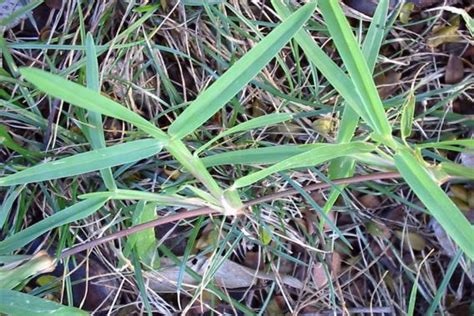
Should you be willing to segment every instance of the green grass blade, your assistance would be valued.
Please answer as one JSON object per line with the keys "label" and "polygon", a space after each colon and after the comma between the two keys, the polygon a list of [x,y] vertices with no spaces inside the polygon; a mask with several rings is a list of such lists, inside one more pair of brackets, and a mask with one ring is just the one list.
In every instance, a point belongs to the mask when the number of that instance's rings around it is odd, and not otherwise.
{"label": "green grass blade", "polygon": [[8,176],[0,178],[0,186],[6,186],[44,181],[77,175],[137,161],[141,159],[147,158],[160,152],[163,146],[160,141],[153,139],[145,139],[112,146],[78,154],[65,158],[40,164]]}
{"label": "green grass blade", "polygon": [[457,176],[466,179],[474,180],[474,168],[465,166],[463,165],[450,162],[443,162],[439,164],[439,166],[442,171],[446,172],[448,175],[453,176]]}
{"label": "green grass blade", "polygon": [[[94,91],[100,92],[99,72],[97,58],[97,53],[92,35],[88,32],[86,39],[86,79],[88,88]],[[93,111],[88,111],[88,120],[91,127],[87,127],[92,147],[95,149],[104,148],[106,147],[104,134],[103,131],[103,123],[101,114]],[[110,190],[116,189],[116,186],[111,169],[109,167],[108,169],[100,170],[101,175],[107,188]]]}
{"label": "green grass blade", "polygon": [[58,303],[31,295],[12,290],[0,289],[0,313],[8,315],[42,315],[63,316],[76,315],[80,316],[85,315],[89,315],[89,313],[73,307],[62,305]]}
{"label": "green grass blade", "polygon": [[181,140],[173,139],[169,144],[166,149],[180,162],[185,169],[189,172],[198,180],[203,184],[204,184],[211,194],[219,201],[222,197],[223,192],[214,178],[210,174],[200,158],[193,155],[192,154]]}
{"label": "green grass blade", "polygon": [[92,214],[102,207],[107,200],[103,198],[96,198],[82,201],[48,217],[11,236],[0,242],[0,254],[6,254],[22,247],[48,231],[58,227],[84,218]]}
{"label": "green grass blade", "polygon": [[[354,85],[348,76],[319,46],[309,34],[305,30],[301,30],[295,35],[295,39],[303,50],[306,56],[318,69],[330,83],[341,95],[350,106],[362,117],[367,120],[369,119],[365,112],[365,110],[362,106],[362,102],[359,95],[356,90]],[[287,18],[291,13],[287,7],[277,0],[272,0],[272,4],[280,16]]]}
{"label": "green grass blade", "polygon": [[99,93],[56,75],[34,68],[21,68],[20,72],[25,79],[32,83],[40,90],[52,96],[63,100],[69,103],[87,110],[95,112],[122,120],[132,124],[151,136],[165,143],[168,141],[168,137],[164,132],[142,117],[116,102],[104,96]]}
{"label": "green grass blade", "polygon": [[229,151],[222,153],[211,155],[207,157],[201,158],[202,161],[206,167],[210,167],[222,165],[233,165],[237,164],[248,165],[262,165],[273,164],[310,150],[324,146],[324,144],[309,144],[307,145],[286,145],[245,149],[241,150]]}
{"label": "green grass blade", "polygon": [[400,128],[401,134],[402,139],[404,140],[410,136],[412,132],[412,128],[414,119],[415,103],[415,96],[413,92],[414,91],[410,92],[404,105],[403,106],[401,116]]}
{"label": "green grass blade", "polygon": [[277,27],[231,67],[221,77],[202,93],[198,97],[171,125],[168,132],[175,138],[179,139],[192,132],[210,118],[258,74],[303,25],[309,18],[317,6],[313,3],[308,3],[297,11],[291,16]]}
{"label": "green grass blade", "polygon": [[192,198],[188,198],[184,196],[176,195],[167,195],[149,192],[135,190],[119,189],[114,190],[115,191],[96,192],[79,195],[78,198],[82,199],[97,198],[106,198],[110,200],[130,200],[145,201],[154,202],[165,205],[171,205],[185,207],[196,207],[207,206],[200,199]]}
{"label": "green grass blade", "polygon": [[445,295],[447,287],[460,261],[462,257],[462,251],[459,249],[456,254],[451,260],[441,283],[426,313],[426,316],[431,316],[435,313],[441,298]]}
{"label": "green grass blade", "polygon": [[392,146],[393,143],[391,135],[392,131],[384,111],[383,105],[379,96],[374,82],[372,78],[372,73],[369,68],[362,52],[358,45],[350,26],[338,2],[330,0],[320,0],[319,6],[333,40],[344,63],[362,100],[368,120],[367,122],[381,139]]}
{"label": "green grass blade", "polygon": [[15,20],[20,18],[25,15],[29,15],[28,17],[32,16],[30,15],[33,10],[44,2],[44,0],[38,0],[36,1],[32,1],[25,4],[27,5],[22,5],[19,9],[11,13],[10,15],[5,18],[0,20],[0,26],[3,26],[1,27],[7,26],[15,21]]}
{"label": "green grass blade", "polygon": [[280,123],[286,121],[293,119],[293,114],[282,113],[271,113],[273,114],[266,115],[259,117],[255,118],[240,124],[221,133],[199,148],[193,155],[198,155],[209,147],[213,143],[222,138],[235,133],[246,131],[262,127]]}
{"label": "green grass blade", "polygon": [[415,157],[408,149],[402,148],[395,156],[395,163],[397,168],[404,179],[422,202],[447,233],[466,254],[469,258],[474,259],[474,229],[463,214],[441,188],[434,181],[432,176],[428,170],[422,166],[422,162],[418,161]]}
{"label": "green grass blade", "polygon": [[[140,261],[148,265],[153,266],[159,261],[156,253],[157,247],[157,241],[155,237],[155,233],[154,228],[149,228],[138,232],[129,236],[127,240],[131,248],[134,248]],[[132,218],[132,225],[135,226],[153,220],[157,218],[156,211],[156,203],[147,203],[144,201],[139,201],[136,206]]]}
{"label": "green grass blade", "polygon": [[354,142],[347,144],[325,144],[320,147],[292,157],[276,164],[272,166],[245,176],[235,181],[232,187],[235,188],[241,188],[252,184],[274,173],[290,169],[314,166],[338,157],[370,152],[374,150],[375,146],[367,143],[359,142]]}
{"label": "green grass blade", "polygon": [[8,218],[8,216],[13,205],[15,201],[21,192],[24,187],[23,186],[15,187],[13,186],[9,188],[9,190],[4,194],[4,198],[3,202],[0,207],[0,230],[3,230],[3,227]]}
{"label": "green grass blade", "polygon": [[428,143],[424,143],[416,145],[417,148],[441,148],[445,146],[460,146],[470,148],[474,148],[474,139],[458,139],[460,140],[456,140],[442,141],[434,143],[432,142]]}
{"label": "green grass blade", "polygon": [[377,60],[378,55],[384,38],[386,34],[384,28],[386,24],[387,16],[389,5],[389,0],[380,0],[378,4],[372,20],[364,40],[362,47],[362,52],[365,57],[366,63],[367,61],[367,66],[371,74],[373,73]]}

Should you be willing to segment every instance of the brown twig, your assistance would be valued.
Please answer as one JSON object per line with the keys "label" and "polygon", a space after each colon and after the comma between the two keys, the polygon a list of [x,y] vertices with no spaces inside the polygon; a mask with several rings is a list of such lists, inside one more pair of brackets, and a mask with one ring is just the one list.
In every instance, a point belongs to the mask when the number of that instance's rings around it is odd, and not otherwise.
{"label": "brown twig", "polygon": [[[203,215],[220,214],[220,212],[208,207],[204,207],[198,209],[181,212],[134,226],[128,228],[108,235],[65,250],[61,254],[61,258],[65,258],[83,251],[97,246],[113,240],[125,237],[148,228],[151,228],[168,223]],[[329,188],[335,185],[360,183],[360,182],[399,178],[400,174],[396,172],[385,172],[383,173],[377,173],[334,180],[330,183],[320,183],[303,186],[302,189],[307,192],[311,192],[316,190]],[[296,189],[291,189],[278,192],[276,192],[244,203],[244,208],[281,198],[296,195],[299,193]]]}

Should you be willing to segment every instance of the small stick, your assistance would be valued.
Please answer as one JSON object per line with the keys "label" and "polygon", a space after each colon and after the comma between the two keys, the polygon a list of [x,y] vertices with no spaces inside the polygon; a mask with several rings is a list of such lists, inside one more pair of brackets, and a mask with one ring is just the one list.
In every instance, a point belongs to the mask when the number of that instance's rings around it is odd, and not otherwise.
{"label": "small stick", "polygon": [[[216,214],[220,214],[220,212],[208,207],[204,207],[193,210],[181,212],[134,226],[128,228],[94,240],[64,250],[61,254],[61,259],[65,258],[83,251],[97,246],[116,239],[122,238],[140,231],[168,223],[198,216]],[[307,192],[317,191],[316,190],[329,188],[335,185],[360,183],[360,182],[399,178],[400,174],[397,172],[384,172],[382,173],[377,173],[333,180],[332,183],[320,183],[303,186],[302,189]],[[276,192],[244,203],[244,208],[285,197],[297,195],[298,191],[295,189],[291,189],[278,192]]]}

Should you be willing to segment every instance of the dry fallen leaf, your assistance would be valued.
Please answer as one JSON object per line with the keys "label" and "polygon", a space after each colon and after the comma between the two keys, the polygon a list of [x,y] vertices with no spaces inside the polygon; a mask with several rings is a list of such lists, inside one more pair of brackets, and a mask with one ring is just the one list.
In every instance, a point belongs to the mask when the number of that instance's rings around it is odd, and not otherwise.
{"label": "dry fallen leaf", "polygon": [[441,246],[440,249],[442,251],[447,255],[451,257],[453,257],[456,253],[457,248],[453,242],[448,236],[444,230],[438,222],[433,218],[432,217],[429,224],[433,230],[436,238]]}
{"label": "dry fallen leaf", "polygon": [[459,83],[464,77],[464,66],[462,60],[458,57],[454,55],[450,55],[447,66],[446,65],[445,76],[445,82],[448,84],[452,84]]}
{"label": "dry fallen leaf", "polygon": [[315,263],[312,268],[312,279],[316,288],[319,289],[326,285],[328,282],[328,277],[322,263]]}
{"label": "dry fallen leaf", "polygon": [[[230,289],[239,288],[243,288],[251,286],[259,279],[264,280],[274,280],[278,277],[273,273],[256,271],[224,258],[214,260],[219,260],[220,265],[212,276],[213,283],[218,286]],[[144,275],[149,281],[150,288],[159,293],[173,293],[177,291],[177,284],[180,268],[179,266],[168,266],[156,271],[145,271]],[[188,267],[201,276],[206,277],[209,273],[209,268],[214,269],[213,264],[210,268],[211,263],[209,258],[201,257],[188,261]],[[285,285],[300,289],[303,287],[302,282],[295,278],[287,275],[279,275],[280,280]],[[181,288],[188,290],[196,287],[200,283],[185,271]]]}
{"label": "dry fallen leaf", "polygon": [[388,70],[375,77],[374,81],[375,80],[380,98],[385,99],[394,93],[399,87],[401,77],[401,73],[392,70]]}
{"label": "dry fallen leaf", "polygon": [[395,235],[400,239],[404,241],[404,245],[407,247],[411,247],[414,250],[419,251],[423,250],[426,246],[426,242],[424,238],[420,235],[412,232],[404,233],[401,231],[395,231]]}
{"label": "dry fallen leaf", "polygon": [[436,48],[436,47],[445,43],[459,42],[460,38],[460,37],[458,33],[459,26],[457,25],[451,25],[453,26],[448,26],[442,27],[435,31],[427,40],[427,45],[432,48]]}

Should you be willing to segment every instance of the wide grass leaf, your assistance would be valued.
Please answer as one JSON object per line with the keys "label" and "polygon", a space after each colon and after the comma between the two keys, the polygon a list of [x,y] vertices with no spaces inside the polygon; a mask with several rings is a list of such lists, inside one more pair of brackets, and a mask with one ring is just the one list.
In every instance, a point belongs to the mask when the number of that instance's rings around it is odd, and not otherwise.
{"label": "wide grass leaf", "polygon": [[0,289],[0,313],[3,313],[7,315],[51,315],[55,316],[84,315],[89,315],[89,313],[73,307],[62,305],[58,303],[21,292],[5,289]]}
{"label": "wide grass leaf", "polygon": [[452,201],[433,179],[433,177],[427,169],[415,157],[408,149],[400,149],[395,156],[395,164],[401,175],[418,197],[428,209],[432,215],[439,223],[444,228],[446,232],[467,255],[474,260],[474,228],[462,213]]}
{"label": "wide grass leaf", "polygon": [[162,131],[144,118],[116,102],[104,96],[97,92],[53,74],[34,68],[23,68],[19,71],[25,79],[32,83],[40,90],[54,97],[58,98],[81,108],[125,121],[135,126],[151,136],[167,143],[168,136]]}
{"label": "wide grass leaf", "polygon": [[[86,39],[86,73],[87,87],[92,90],[100,92],[99,68],[97,60],[97,54],[96,49],[92,35],[88,32]],[[93,111],[88,111],[88,121],[91,127],[86,126],[92,147],[95,149],[104,148],[106,147],[104,134],[103,131],[103,123],[101,114]],[[116,186],[111,169],[109,168],[100,171],[102,177],[107,188],[111,190],[116,189]]]}
{"label": "wide grass leaf", "polygon": [[235,181],[232,187],[235,188],[241,188],[252,184],[274,173],[286,170],[297,168],[310,167],[339,157],[353,155],[370,152],[374,150],[375,146],[367,143],[359,142],[353,142],[348,144],[325,144],[320,147],[292,157],[282,161],[272,166],[243,177]]}
{"label": "wide grass leaf", "polygon": [[174,194],[161,194],[141,191],[135,190],[117,189],[113,191],[107,191],[88,193],[80,195],[79,196],[80,199],[96,198],[98,197],[105,198],[112,200],[131,200],[144,201],[155,202],[160,204],[169,206],[169,205],[185,207],[202,207],[208,205],[201,200],[197,198],[191,198],[180,195]]}
{"label": "wide grass leaf", "polygon": [[6,177],[0,178],[0,186],[6,186],[44,181],[66,177],[69,177],[119,165],[134,162],[142,159],[147,158],[160,152],[163,146],[161,142],[155,139],[144,139],[90,151],[78,154],[65,158],[36,165]]}
{"label": "wide grass leaf", "polygon": [[56,213],[11,236],[0,242],[0,254],[7,254],[24,246],[43,234],[50,231],[55,228],[64,225],[84,218],[94,213],[104,205],[107,199],[103,198],[94,198],[85,200]]}
{"label": "wide grass leaf", "polygon": [[[147,228],[129,236],[128,241],[130,247],[135,249],[137,255],[141,262],[146,264],[152,266],[158,262],[157,249],[157,242],[154,228]],[[137,202],[137,204],[133,213],[132,220],[132,224],[133,226],[145,223],[153,220],[157,218],[156,209],[156,203],[147,203],[144,201]]]}
{"label": "wide grass leaf", "polygon": [[280,50],[294,35],[303,25],[309,18],[316,8],[316,3],[308,3],[293,14],[277,27],[239,60],[229,69],[215,82],[207,89],[199,95],[195,101],[173,122],[168,131],[170,135],[175,138],[181,138],[191,133],[209,119],[256,76],[275,56]]}
{"label": "wide grass leaf", "polygon": [[385,114],[384,108],[372,77],[372,73],[356,40],[349,24],[338,2],[330,0],[320,0],[319,5],[329,31],[341,57],[351,77],[353,83],[357,91],[364,106],[364,115],[363,117],[381,139],[392,144],[391,128]]}
{"label": "wide grass leaf", "polygon": [[310,150],[324,146],[324,144],[309,144],[305,145],[287,145],[263,147],[229,151],[215,154],[202,158],[201,159],[206,167],[210,167],[222,165],[233,165],[237,164],[248,165],[262,165],[273,164]]}

